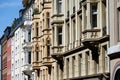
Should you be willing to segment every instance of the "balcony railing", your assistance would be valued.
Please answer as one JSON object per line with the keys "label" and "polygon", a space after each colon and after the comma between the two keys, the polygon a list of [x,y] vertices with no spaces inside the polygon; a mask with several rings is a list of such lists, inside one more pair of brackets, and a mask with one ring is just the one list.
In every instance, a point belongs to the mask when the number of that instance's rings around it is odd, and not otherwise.
{"label": "balcony railing", "polygon": [[65,47],[65,51],[67,51],[75,48],[81,46],[81,39],[79,40],[73,41],[73,43],[67,44]]}
{"label": "balcony railing", "polygon": [[42,62],[44,66],[51,67],[52,66],[51,62],[52,64],[52,58],[50,57],[46,57],[42,59],[44,60]]}
{"label": "balcony railing", "polygon": [[42,64],[39,62],[33,62],[32,66],[34,70],[40,69],[39,68]]}
{"label": "balcony railing", "polygon": [[30,42],[24,42],[23,44],[23,48],[32,48],[32,43]]}
{"label": "balcony railing", "polygon": [[84,40],[88,39],[87,40],[95,39],[100,37],[100,29],[89,29],[84,31],[83,32],[83,40]]}
{"label": "balcony railing", "polygon": [[63,49],[62,51],[63,47],[64,46],[55,46],[54,45],[53,50],[55,54],[60,53],[62,53]]}

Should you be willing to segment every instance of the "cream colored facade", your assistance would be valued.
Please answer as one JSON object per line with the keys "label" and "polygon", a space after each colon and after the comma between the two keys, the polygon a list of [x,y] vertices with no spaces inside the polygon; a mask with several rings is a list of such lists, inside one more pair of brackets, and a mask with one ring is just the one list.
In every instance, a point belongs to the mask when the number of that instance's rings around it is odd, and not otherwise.
{"label": "cream colored facade", "polygon": [[36,13],[35,11],[33,15],[33,21],[32,32],[33,36],[32,34],[33,45],[32,50],[33,56],[32,54],[33,58],[33,68],[35,72],[36,79],[34,80],[54,80],[54,75],[53,77],[54,72],[54,68],[53,64],[54,66],[54,61],[51,57],[52,49],[52,28],[50,23],[51,19],[51,14],[52,0],[35,0],[34,5],[35,5],[34,8],[34,12],[36,9]]}
{"label": "cream colored facade", "polygon": [[35,11],[33,15],[32,34],[32,40],[33,40],[32,44],[33,68],[35,72],[35,80],[109,80],[109,59],[107,55],[107,51],[109,39],[108,33],[107,16],[108,11],[107,6],[107,1],[105,0],[35,0],[34,5]]}
{"label": "cream colored facade", "polygon": [[107,1],[105,0],[53,0],[52,13],[52,22],[51,22],[53,29],[53,52],[52,57],[57,60],[56,69],[57,72],[55,73],[57,77],[55,80],[109,80],[109,59],[107,55],[107,51],[109,38],[107,30],[108,28],[106,20],[107,18],[107,11],[108,13],[107,6]]}
{"label": "cream colored facade", "polygon": [[111,75],[110,76],[110,80],[119,80],[120,78],[119,73],[120,75],[120,56],[119,58],[120,54],[120,1],[118,0],[109,0],[109,7],[108,5],[109,9],[109,18],[108,22],[109,20],[110,32],[110,46],[108,50],[108,54],[110,58],[110,71]]}

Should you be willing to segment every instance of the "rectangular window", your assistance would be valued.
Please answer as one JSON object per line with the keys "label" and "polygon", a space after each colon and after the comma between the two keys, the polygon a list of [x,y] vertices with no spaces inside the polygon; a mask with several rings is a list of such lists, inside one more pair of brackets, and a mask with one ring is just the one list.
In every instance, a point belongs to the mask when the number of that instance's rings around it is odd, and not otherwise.
{"label": "rectangular window", "polygon": [[36,22],[36,37],[40,36],[39,35],[39,33],[38,22]]}
{"label": "rectangular window", "polygon": [[29,30],[28,33],[28,41],[31,42],[31,30]]}
{"label": "rectangular window", "polygon": [[92,26],[93,28],[97,27],[97,4],[92,4]]}
{"label": "rectangular window", "polygon": [[68,41],[67,39],[68,43],[67,44],[69,50],[70,37],[70,31],[69,22],[67,25],[67,35]]}
{"label": "rectangular window", "polygon": [[39,28],[37,26],[36,29],[36,37],[38,37]]}
{"label": "rectangular window", "polygon": [[62,11],[62,0],[58,0],[58,13],[61,13]]}
{"label": "rectangular window", "polygon": [[118,9],[118,41],[120,41],[120,9]]}
{"label": "rectangular window", "polygon": [[50,28],[50,14],[51,13],[47,12],[47,21],[46,19],[47,23],[47,28]]}
{"label": "rectangular window", "polygon": [[73,20],[73,48],[75,48],[75,44],[76,36],[76,22],[77,21]]}
{"label": "rectangular window", "polygon": [[31,52],[28,52],[28,63],[31,64]]}
{"label": "rectangular window", "polygon": [[58,45],[61,45],[62,43],[62,27],[58,27]]}
{"label": "rectangular window", "polygon": [[50,45],[47,45],[47,55],[49,58],[50,54]]}
{"label": "rectangular window", "polygon": [[47,40],[47,55],[49,58],[50,54],[50,40]]}
{"label": "rectangular window", "polygon": [[36,51],[36,61],[39,61],[39,53],[40,52]]}

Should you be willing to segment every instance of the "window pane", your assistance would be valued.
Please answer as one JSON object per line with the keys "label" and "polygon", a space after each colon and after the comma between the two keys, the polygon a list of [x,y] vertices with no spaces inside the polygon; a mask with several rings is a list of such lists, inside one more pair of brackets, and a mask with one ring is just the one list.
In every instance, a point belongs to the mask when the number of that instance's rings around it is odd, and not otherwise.
{"label": "window pane", "polygon": [[50,54],[50,46],[48,44],[47,49],[47,55],[49,58]]}
{"label": "window pane", "polygon": [[97,27],[97,15],[95,14],[93,15],[92,16],[92,22],[93,28],[96,27]]}
{"label": "window pane", "polygon": [[59,27],[58,30],[58,45],[61,45],[62,43],[62,27]]}
{"label": "window pane", "polygon": [[118,39],[120,42],[120,11],[118,9]]}
{"label": "window pane", "polygon": [[97,27],[97,4],[92,4],[92,25],[93,29],[95,27]]}
{"label": "window pane", "polygon": [[29,59],[28,57],[28,63],[31,64],[31,52],[29,52],[28,55]]}
{"label": "window pane", "polygon": [[36,55],[36,61],[40,60],[39,59],[39,52],[37,50]]}
{"label": "window pane", "polygon": [[62,12],[61,7],[62,9],[62,4],[61,0],[59,0],[58,5],[58,13],[61,13]]}

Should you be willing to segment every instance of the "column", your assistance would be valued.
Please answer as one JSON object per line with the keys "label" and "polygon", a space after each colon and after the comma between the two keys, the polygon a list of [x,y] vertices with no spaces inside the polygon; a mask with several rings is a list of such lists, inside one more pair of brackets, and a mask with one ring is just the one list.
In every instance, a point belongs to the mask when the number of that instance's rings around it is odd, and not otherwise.
{"label": "column", "polygon": [[91,20],[90,19],[91,15],[91,11],[90,7],[91,9],[90,2],[87,2],[87,29],[91,29]]}
{"label": "column", "polygon": [[35,70],[35,80],[39,80],[37,78],[37,70]]}
{"label": "column", "polygon": [[67,74],[68,76],[67,71],[68,73],[67,68],[67,59],[64,59],[64,68],[63,72],[64,70],[63,78],[67,78]]}
{"label": "column", "polygon": [[58,80],[58,66],[56,61],[55,63],[55,67],[54,70],[55,68],[54,73],[54,80]]}
{"label": "column", "polygon": [[[99,18],[100,22],[99,20],[99,26],[101,27],[99,27],[101,30],[102,32],[103,22],[103,8],[102,10],[103,5],[102,0],[100,0],[99,4],[98,2],[99,8],[98,12],[99,10],[98,14],[100,19]],[[103,34],[99,35],[102,36],[102,35]]]}
{"label": "column", "polygon": [[54,31],[55,29],[54,34],[54,45],[57,46],[58,39],[57,32],[57,25],[55,25],[54,29],[55,27]]}
{"label": "column", "polygon": [[[80,58],[79,58],[79,55],[76,55],[76,71],[75,74],[76,74],[76,77],[79,77],[80,74]],[[76,73],[77,72],[77,73]]]}
{"label": "column", "polygon": [[63,78],[63,73],[61,67],[60,69],[60,64],[58,65],[59,75],[59,80],[62,80]]}
{"label": "column", "polygon": [[70,59],[69,68],[69,78],[72,78],[73,76],[73,62],[72,57],[68,58]]}
{"label": "column", "polygon": [[57,5],[58,7],[57,1],[59,0],[54,0],[53,4],[54,2],[54,14],[57,14],[57,9],[58,11]]}
{"label": "column", "polygon": [[83,5],[82,7],[82,20],[83,18],[82,23],[82,31],[84,31],[86,27],[85,22],[86,24],[85,20],[86,22],[86,11]]}

